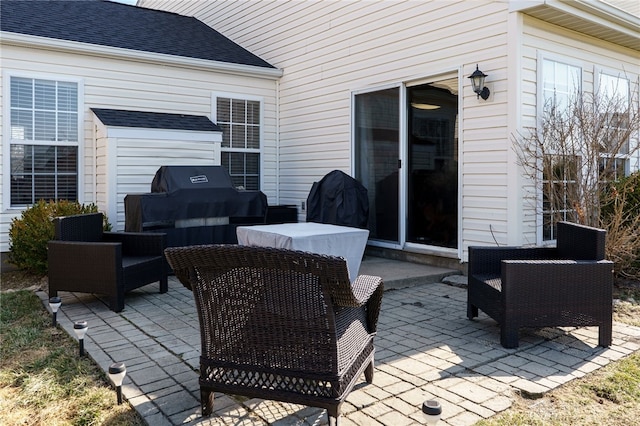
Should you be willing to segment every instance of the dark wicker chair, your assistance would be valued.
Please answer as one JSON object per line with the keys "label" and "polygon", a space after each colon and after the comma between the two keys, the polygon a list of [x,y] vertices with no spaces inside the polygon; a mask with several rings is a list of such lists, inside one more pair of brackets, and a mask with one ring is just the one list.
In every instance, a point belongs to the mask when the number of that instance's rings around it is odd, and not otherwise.
{"label": "dark wicker chair", "polygon": [[118,313],[124,309],[124,294],[145,285],[160,281],[160,294],[168,291],[167,272],[163,252],[166,247],[165,233],[103,232],[103,213],[93,213],[55,218],[55,240],[48,241],[48,266],[49,296],[56,296],[59,291],[67,291],[102,294],[107,296],[112,310]]}
{"label": "dark wicker chair", "polygon": [[373,343],[383,292],[382,278],[362,275],[351,285],[345,260],[341,258],[284,249],[230,245],[209,245],[169,248],[165,251],[167,259],[182,283],[193,291],[199,318],[201,333],[200,383],[202,415],[211,415],[213,407],[213,391],[325,408],[331,418],[338,422],[341,405],[363,372],[368,383],[373,379],[374,347]]}
{"label": "dark wicker chair", "polygon": [[506,348],[518,347],[518,331],[520,327],[599,326],[599,345],[606,347],[612,344],[612,315],[613,263],[605,259],[605,230],[560,221],[557,225],[557,244],[555,248],[483,247],[469,247],[468,294],[467,316],[470,320],[478,316],[479,308],[501,325],[501,344]]}

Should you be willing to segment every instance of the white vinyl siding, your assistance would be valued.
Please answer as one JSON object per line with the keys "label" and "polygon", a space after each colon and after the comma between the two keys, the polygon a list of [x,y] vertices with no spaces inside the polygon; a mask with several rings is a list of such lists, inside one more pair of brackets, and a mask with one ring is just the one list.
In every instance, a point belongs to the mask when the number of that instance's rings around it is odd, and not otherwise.
{"label": "white vinyl siding", "polygon": [[[213,92],[228,91],[249,96],[259,96],[263,101],[262,149],[263,169],[262,191],[267,195],[270,204],[277,204],[276,195],[275,160],[276,144],[276,81],[272,78],[265,78],[211,71],[206,69],[167,65],[161,62],[127,60],[110,57],[33,48],[25,48],[3,43],[0,59],[4,70],[14,75],[36,75],[40,78],[53,75],[56,80],[73,80],[82,81],[83,94],[79,97],[80,113],[83,118],[80,128],[79,146],[80,184],[78,196],[85,203],[96,202],[101,210],[106,208],[98,194],[98,185],[112,178],[123,179],[116,176],[117,171],[107,162],[99,168],[96,159],[101,154],[96,148],[96,129],[90,107],[211,116],[211,96]],[[176,164],[190,164],[190,156],[184,156],[181,146],[160,145],[158,151],[149,150],[148,154],[139,157],[139,161],[123,174],[127,179],[139,181],[138,189],[131,187],[132,192],[144,193],[150,191],[151,180],[147,172],[150,166],[154,167],[158,158],[169,158]],[[8,251],[8,231],[12,218],[20,216],[22,209],[11,209],[6,201],[0,207],[0,251]],[[122,226],[123,212],[119,206],[117,220],[113,218],[112,223]],[[8,103],[2,102],[4,119],[9,116]],[[2,144],[8,143],[8,133],[3,130]],[[7,81],[3,78],[3,94],[8,90]],[[123,194],[118,194],[118,205],[123,203]],[[3,167],[9,157],[3,156]],[[152,148],[154,139],[150,137],[149,143]],[[128,156],[127,151],[120,150],[121,154]],[[8,183],[3,180],[3,192]]]}
{"label": "white vinyl siding", "polygon": [[[538,53],[549,52],[592,68],[583,68],[586,88],[593,88],[593,65],[617,64],[616,69],[637,70],[638,52],[537,20],[515,10],[517,2],[475,1],[352,2],[346,1],[289,2],[275,0],[198,2],[142,0],[141,6],[158,8],[196,17],[285,72],[279,83],[279,169],[281,203],[301,205],[313,183],[335,168],[352,173],[351,108],[350,95],[396,85],[408,85],[437,80],[438,75],[458,70],[460,82],[460,217],[462,240],[461,251],[468,245],[519,244],[538,244],[543,241],[536,225],[539,205],[529,195],[531,184],[524,179],[512,146],[514,134],[536,125],[538,102]],[[492,91],[488,101],[478,100],[466,77],[474,71],[476,64],[488,75],[486,86]]]}
{"label": "white vinyl siding", "polygon": [[[306,198],[313,183],[335,168],[352,174],[351,93],[383,86],[413,83],[421,79],[436,80],[440,74],[458,71],[461,83],[460,141],[461,145],[461,184],[471,187],[461,200],[460,212],[470,242],[493,243],[492,233],[505,242],[509,223],[519,219],[508,215],[509,157],[506,90],[508,81],[507,34],[508,3],[498,2],[401,2],[293,2],[263,1],[255,3],[218,1],[214,2],[161,2],[157,7],[193,16],[203,21],[231,39],[284,71],[279,86],[280,145],[279,152],[280,199],[282,203],[299,205]],[[489,101],[478,100],[466,78],[475,69],[476,63],[489,77],[486,84],[492,91]],[[144,7],[156,7],[155,2],[151,0],[143,3]],[[487,199],[481,194],[490,187],[491,198]],[[478,25],[478,9],[482,9],[482,25]]]}

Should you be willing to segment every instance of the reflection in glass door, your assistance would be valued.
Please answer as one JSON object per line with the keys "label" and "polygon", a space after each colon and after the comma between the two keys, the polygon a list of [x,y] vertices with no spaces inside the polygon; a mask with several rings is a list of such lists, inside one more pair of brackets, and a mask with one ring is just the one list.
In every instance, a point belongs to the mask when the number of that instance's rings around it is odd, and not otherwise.
{"label": "reflection in glass door", "polygon": [[399,126],[399,110],[400,88],[392,88],[384,90],[355,95],[354,109],[355,172],[355,178],[368,188],[369,204],[369,221],[370,239],[385,241],[398,244],[400,239],[399,229],[399,143],[400,139]]}
{"label": "reflection in glass door", "polygon": [[408,158],[407,231],[406,236],[407,242],[450,248],[457,248],[458,174],[458,141],[457,120],[458,112],[457,79],[416,86],[407,88],[408,116]]}

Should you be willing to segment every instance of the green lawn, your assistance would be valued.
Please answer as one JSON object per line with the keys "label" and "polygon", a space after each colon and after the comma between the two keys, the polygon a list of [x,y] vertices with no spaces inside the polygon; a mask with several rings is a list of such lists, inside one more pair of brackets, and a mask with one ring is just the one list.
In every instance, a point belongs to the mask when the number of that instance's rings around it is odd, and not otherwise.
{"label": "green lawn", "polygon": [[88,357],[79,357],[77,342],[60,329],[51,327],[51,318],[33,291],[22,290],[0,294],[0,425],[88,425],[133,426],[146,424],[128,404],[117,405],[115,392],[103,371]]}

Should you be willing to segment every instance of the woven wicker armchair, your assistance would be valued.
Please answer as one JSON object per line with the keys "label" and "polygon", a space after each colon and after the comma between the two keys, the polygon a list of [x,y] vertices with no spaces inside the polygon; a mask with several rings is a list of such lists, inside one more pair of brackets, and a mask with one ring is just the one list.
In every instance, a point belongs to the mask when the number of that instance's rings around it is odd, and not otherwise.
{"label": "woven wicker armchair", "polygon": [[56,296],[59,291],[67,291],[102,294],[108,296],[110,308],[117,313],[124,309],[124,294],[145,285],[160,281],[160,293],[166,293],[168,289],[167,274],[163,251],[166,247],[165,233],[103,232],[103,213],[92,213],[55,218],[55,240],[48,241],[48,266],[49,296]]}
{"label": "woven wicker armchair", "polygon": [[582,326],[599,326],[599,346],[610,346],[612,339],[612,313],[613,263],[604,259],[606,231],[561,221],[557,226],[557,246],[553,248],[481,247],[469,247],[468,296],[467,316],[470,320],[478,316],[479,308],[501,325],[501,344],[506,348],[518,347],[518,329],[523,327]]}
{"label": "woven wicker armchair", "polygon": [[208,245],[168,248],[165,252],[167,259],[182,283],[193,291],[199,318],[201,333],[200,382],[202,413],[208,416],[213,410],[213,391],[325,408],[337,424],[341,405],[363,372],[368,383],[373,379],[374,347],[373,343],[383,292],[382,278],[362,275],[350,284],[345,260],[341,258],[275,248],[232,245]]}

